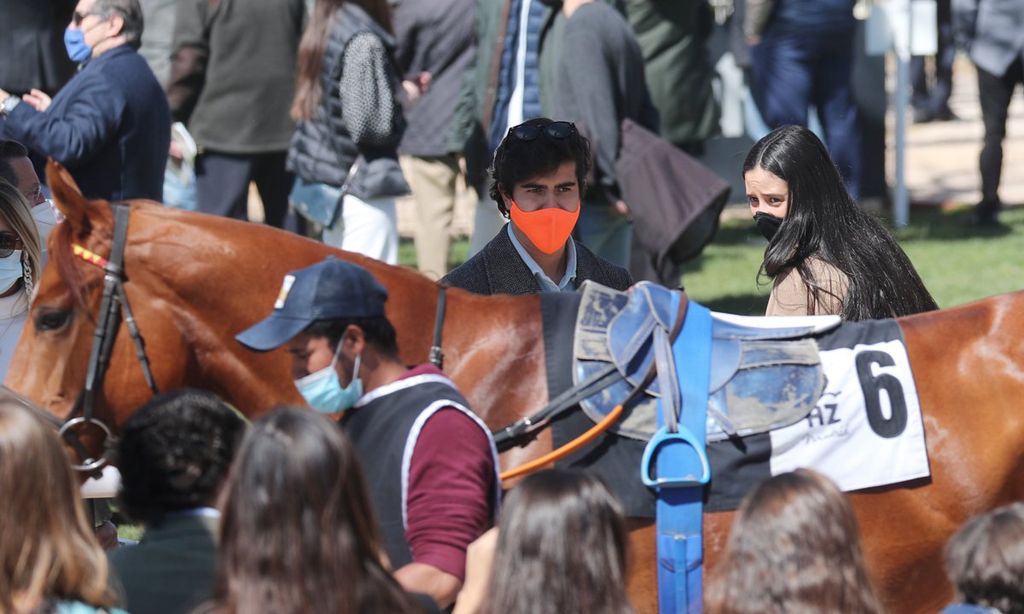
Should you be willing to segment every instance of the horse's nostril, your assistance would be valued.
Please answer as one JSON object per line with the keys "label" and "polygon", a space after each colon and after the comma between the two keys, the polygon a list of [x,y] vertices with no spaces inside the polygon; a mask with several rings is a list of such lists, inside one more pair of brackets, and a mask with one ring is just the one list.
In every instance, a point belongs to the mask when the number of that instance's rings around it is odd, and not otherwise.
{"label": "horse's nostril", "polygon": [[70,318],[70,312],[61,310],[43,311],[35,318],[35,326],[38,331],[50,331],[59,329],[66,325]]}

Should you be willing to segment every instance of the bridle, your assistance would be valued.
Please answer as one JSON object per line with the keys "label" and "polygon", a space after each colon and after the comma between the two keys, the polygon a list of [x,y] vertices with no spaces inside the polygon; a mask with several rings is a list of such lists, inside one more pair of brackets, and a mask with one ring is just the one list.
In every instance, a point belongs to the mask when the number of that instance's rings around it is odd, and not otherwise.
{"label": "bridle", "polygon": [[[108,462],[108,457],[116,441],[109,426],[95,416],[96,395],[98,388],[102,386],[109,364],[114,342],[122,316],[134,345],[147,385],[155,395],[159,392],[145,350],[145,344],[133,315],[124,287],[126,280],[123,267],[130,209],[127,204],[116,203],[112,205],[114,217],[114,232],[110,258],[106,259],[77,244],[72,245],[73,255],[104,270],[104,287],[84,387],[71,411],[58,428],[58,434],[74,448],[82,462],[72,465],[75,470],[90,473],[95,472]],[[77,431],[82,425],[98,428],[103,434],[103,452],[95,459],[81,443]]]}

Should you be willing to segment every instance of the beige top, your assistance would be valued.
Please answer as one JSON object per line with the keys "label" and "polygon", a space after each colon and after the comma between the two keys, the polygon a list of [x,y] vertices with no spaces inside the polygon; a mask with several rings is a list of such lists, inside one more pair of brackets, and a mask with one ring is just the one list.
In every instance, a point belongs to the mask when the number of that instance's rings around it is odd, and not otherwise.
{"label": "beige top", "polygon": [[843,304],[849,284],[847,276],[832,265],[812,256],[807,261],[810,266],[813,277],[824,291],[820,291],[816,301],[810,289],[805,285],[796,268],[792,268],[782,271],[775,279],[766,310],[766,316],[827,315],[842,315]]}

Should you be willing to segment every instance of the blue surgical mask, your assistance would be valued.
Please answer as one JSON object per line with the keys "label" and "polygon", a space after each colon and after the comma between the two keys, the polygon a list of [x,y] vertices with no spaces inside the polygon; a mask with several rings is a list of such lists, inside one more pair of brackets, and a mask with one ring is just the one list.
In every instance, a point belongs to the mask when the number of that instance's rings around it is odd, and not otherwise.
{"label": "blue surgical mask", "polygon": [[351,380],[348,386],[341,387],[335,367],[341,347],[341,342],[329,366],[294,381],[296,386],[300,393],[311,407],[321,413],[331,414],[343,411],[352,407],[363,394],[362,382],[358,375],[361,359],[360,355],[356,356]]}
{"label": "blue surgical mask", "polygon": [[22,250],[13,250],[9,256],[4,258],[0,258],[0,294],[10,289],[24,275],[22,261]]}
{"label": "blue surgical mask", "polygon": [[93,50],[85,41],[85,33],[83,30],[69,27],[65,30],[64,37],[64,42],[69,58],[76,63],[81,63],[86,61],[92,56]]}

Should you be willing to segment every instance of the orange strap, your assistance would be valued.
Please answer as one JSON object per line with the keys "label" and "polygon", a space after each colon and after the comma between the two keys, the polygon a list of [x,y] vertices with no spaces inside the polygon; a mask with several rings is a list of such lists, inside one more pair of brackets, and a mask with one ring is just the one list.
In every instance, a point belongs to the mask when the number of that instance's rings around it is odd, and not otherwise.
{"label": "orange strap", "polygon": [[575,439],[563,446],[536,459],[512,469],[502,472],[499,476],[501,480],[506,480],[530,473],[567,456],[592,441],[611,426],[620,416],[624,410],[624,406],[618,405],[593,427]]}

